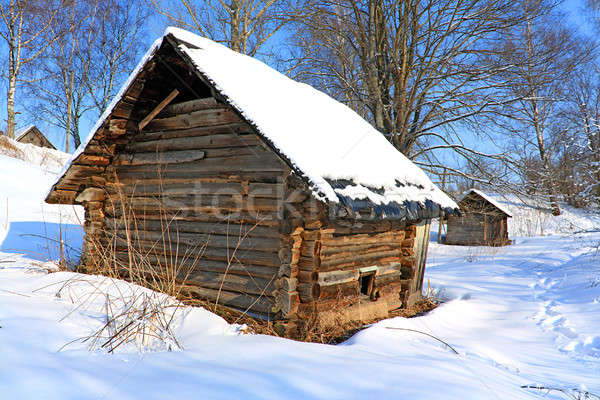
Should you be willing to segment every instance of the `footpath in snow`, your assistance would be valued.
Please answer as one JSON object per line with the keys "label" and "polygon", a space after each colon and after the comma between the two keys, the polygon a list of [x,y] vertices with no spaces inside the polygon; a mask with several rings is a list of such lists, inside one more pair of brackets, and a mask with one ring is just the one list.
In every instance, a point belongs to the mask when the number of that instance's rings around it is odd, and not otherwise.
{"label": "footpath in snow", "polygon": [[[558,234],[542,237],[512,237],[516,244],[501,248],[448,246],[431,243],[425,280],[446,301],[430,314],[411,319],[395,318],[376,323],[338,346],[297,342],[269,336],[244,334],[240,328],[201,308],[179,308],[173,319],[173,329],[183,350],[166,352],[164,347],[149,346],[140,352],[136,347],[122,346],[112,355],[82,340],[102,327],[106,320],[106,294],[142,290],[124,282],[66,272],[48,273],[47,256],[39,257],[52,241],[38,239],[73,226],[66,243],[76,248],[81,244],[77,208],[43,205],[43,196],[55,173],[0,154],[0,223],[4,228],[0,240],[0,399],[178,399],[182,398],[311,399],[407,398],[422,399],[565,399],[560,393],[520,388],[527,384],[600,393],[600,233]],[[572,221],[575,227],[593,220],[579,213]],[[427,334],[444,341],[450,348]]]}

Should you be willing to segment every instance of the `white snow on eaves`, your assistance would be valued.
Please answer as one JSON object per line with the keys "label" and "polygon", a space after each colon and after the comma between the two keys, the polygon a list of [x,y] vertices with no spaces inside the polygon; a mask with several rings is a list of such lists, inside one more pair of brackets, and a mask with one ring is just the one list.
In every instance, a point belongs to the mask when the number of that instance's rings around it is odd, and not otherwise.
{"label": "white snow on eaves", "polygon": [[15,140],[17,141],[31,129],[36,125],[30,124],[30,125],[19,129],[15,132]]}
{"label": "white snow on eaves", "polygon": [[[240,113],[299,171],[307,178],[317,198],[333,202],[340,202],[337,193],[327,180],[350,180],[359,191],[348,187],[347,195],[352,198],[368,198],[378,204],[401,203],[411,201],[423,204],[429,199],[443,208],[458,208],[454,201],[435,186],[423,171],[394,148],[378,131],[351,109],[308,85],[294,81],[257,60],[235,52],[219,44],[186,31],[171,27],[152,45],[109,106],[58,176],[62,176],[90,142],[94,134],[102,125],[143,66],[160,46],[166,35],[171,34],[182,42],[181,50],[188,55],[196,67],[230,103]],[[383,189],[382,195],[374,192],[368,188]]]}
{"label": "white snow on eaves", "polygon": [[493,205],[498,209],[507,215],[507,216],[512,217],[512,216],[509,210],[500,203],[490,196],[477,189],[471,188],[473,189],[468,190],[463,196],[461,200],[465,198],[468,194],[473,193],[474,193],[485,199],[487,201]]}
{"label": "white snow on eaves", "polygon": [[[378,204],[386,204],[393,202],[415,201],[424,204],[426,200],[430,200],[445,208],[457,208],[456,204],[432,183],[425,173],[398,151],[376,130],[366,121],[351,109],[308,85],[297,82],[276,71],[258,60],[235,52],[219,44],[178,28],[168,28],[167,32],[191,46],[180,44],[182,51],[189,56],[196,67],[235,108],[248,120],[296,167],[305,175],[321,197],[331,202],[339,202],[336,190],[326,180],[350,179],[354,185],[343,193],[352,198],[368,198]],[[383,194],[374,193],[367,188],[384,189]]]}

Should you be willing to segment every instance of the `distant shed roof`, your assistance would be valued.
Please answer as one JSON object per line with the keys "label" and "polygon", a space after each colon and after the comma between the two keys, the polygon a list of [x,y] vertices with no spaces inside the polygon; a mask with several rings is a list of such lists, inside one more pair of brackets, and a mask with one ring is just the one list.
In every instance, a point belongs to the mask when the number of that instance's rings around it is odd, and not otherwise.
{"label": "distant shed roof", "polygon": [[[383,217],[401,213],[405,217],[436,216],[440,207],[451,213],[458,209],[457,204],[432,183],[425,173],[390,144],[383,135],[351,109],[308,85],[294,81],[258,60],[238,53],[210,40],[177,28],[168,28],[162,37],[154,43],[107,110],[74,155],[72,161],[81,154],[96,132],[110,116],[111,112],[141,69],[152,57],[165,39],[175,43],[181,53],[205,81],[248,122],[256,129],[257,133],[305,179],[316,197],[324,201],[342,204],[357,210],[367,203],[376,208]],[[429,214],[418,211],[428,210]]]}
{"label": "distant shed roof", "polygon": [[35,128],[35,125],[31,124],[31,125],[18,129],[15,133],[15,140],[18,141],[32,129]]}
{"label": "distant shed roof", "polygon": [[507,216],[512,218],[512,216],[507,208],[500,203],[498,202],[489,195],[488,195],[481,191],[473,188],[466,192],[465,193],[461,199],[461,201],[466,198],[466,197],[472,193],[477,195],[485,200]]}

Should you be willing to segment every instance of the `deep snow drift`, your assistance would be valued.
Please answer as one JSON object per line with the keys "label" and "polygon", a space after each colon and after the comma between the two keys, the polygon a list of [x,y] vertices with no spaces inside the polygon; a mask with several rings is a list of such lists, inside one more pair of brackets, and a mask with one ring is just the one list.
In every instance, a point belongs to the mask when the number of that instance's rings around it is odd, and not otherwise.
{"label": "deep snow drift", "polygon": [[[243,334],[239,326],[228,324],[219,317],[201,308],[178,308],[172,325],[183,350],[167,352],[154,345],[141,352],[134,346],[120,347],[114,355],[91,347],[81,340],[99,329],[106,320],[105,294],[140,290],[124,282],[66,272],[47,273],[48,264],[32,260],[31,254],[19,255],[5,248],[6,239],[12,240],[11,247],[30,249],[34,236],[13,235],[15,225],[26,229],[78,220],[74,208],[43,205],[43,197],[54,176],[42,168],[0,155],[0,222],[4,227],[6,211],[3,204],[8,199],[9,230],[0,251],[0,398],[86,399],[243,398],[324,398],[512,399],[563,398],[560,394],[520,388],[523,384],[600,392],[600,302],[600,233],[556,234],[544,237],[513,237],[515,245],[500,248],[447,246],[431,243],[425,285],[430,284],[446,302],[427,315],[411,319],[397,318],[381,321],[337,346],[302,343],[268,336]],[[573,225],[599,221],[573,210]],[[387,328],[414,329],[434,336],[450,344],[457,354],[438,341],[421,333]],[[517,206],[512,215],[520,219]]]}

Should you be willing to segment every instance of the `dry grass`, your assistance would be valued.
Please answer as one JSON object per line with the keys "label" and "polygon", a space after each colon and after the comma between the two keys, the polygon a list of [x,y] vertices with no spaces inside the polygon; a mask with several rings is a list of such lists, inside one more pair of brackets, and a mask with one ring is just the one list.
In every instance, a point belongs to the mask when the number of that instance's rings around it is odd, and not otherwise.
{"label": "dry grass", "polygon": [[18,147],[14,145],[8,137],[0,135],[0,153],[11,157],[16,158],[23,160],[25,159],[25,154]]}

